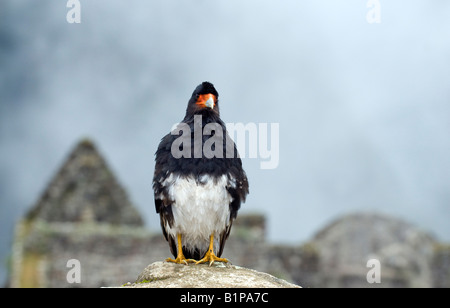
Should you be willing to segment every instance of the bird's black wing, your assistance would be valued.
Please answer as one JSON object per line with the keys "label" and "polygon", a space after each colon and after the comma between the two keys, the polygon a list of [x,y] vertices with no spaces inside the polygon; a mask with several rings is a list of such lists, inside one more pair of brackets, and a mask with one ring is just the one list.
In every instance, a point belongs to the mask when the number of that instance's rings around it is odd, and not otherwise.
{"label": "bird's black wing", "polygon": [[168,191],[170,183],[167,180],[171,174],[169,166],[170,166],[170,162],[173,158],[171,154],[171,145],[175,137],[168,133],[161,141],[157,150],[155,159],[156,161],[153,181],[154,199],[156,212],[160,215],[161,228],[165,238],[169,243],[170,249],[175,258],[177,253],[176,239],[169,235],[166,229],[168,226],[172,227],[174,223],[174,217],[172,211],[172,205],[175,201],[170,198]]}
{"label": "bird's black wing", "polygon": [[230,219],[225,229],[220,236],[219,246],[219,250],[217,256],[219,257],[222,255],[225,243],[229,236],[233,222],[236,218],[242,202],[245,202],[247,196],[249,192],[249,185],[247,177],[245,172],[242,167],[242,162],[239,156],[235,143],[231,140],[227,133],[227,138],[228,146],[233,145],[234,156],[231,158],[225,158],[227,166],[228,183],[226,188],[232,199],[231,203],[229,204],[230,210]]}

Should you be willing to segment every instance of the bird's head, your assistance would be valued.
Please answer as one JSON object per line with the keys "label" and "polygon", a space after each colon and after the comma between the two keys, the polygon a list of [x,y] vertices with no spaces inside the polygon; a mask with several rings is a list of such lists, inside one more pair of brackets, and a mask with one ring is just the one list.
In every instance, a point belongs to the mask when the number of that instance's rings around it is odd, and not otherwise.
{"label": "bird's head", "polygon": [[187,116],[191,115],[207,113],[219,115],[218,98],[219,94],[212,83],[208,82],[204,82],[196,87],[188,103],[187,112]]}

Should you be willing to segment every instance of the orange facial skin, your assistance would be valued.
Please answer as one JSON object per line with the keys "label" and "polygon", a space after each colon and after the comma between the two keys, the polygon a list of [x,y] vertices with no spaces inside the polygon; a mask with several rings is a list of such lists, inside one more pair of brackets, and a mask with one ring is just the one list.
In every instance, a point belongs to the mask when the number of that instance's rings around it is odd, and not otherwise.
{"label": "orange facial skin", "polygon": [[[200,94],[196,102],[197,105],[203,108],[207,108],[208,107],[212,109],[215,105],[217,100],[216,96],[212,94]],[[214,103],[213,104],[212,106],[209,106],[205,103],[210,99],[212,99]]]}

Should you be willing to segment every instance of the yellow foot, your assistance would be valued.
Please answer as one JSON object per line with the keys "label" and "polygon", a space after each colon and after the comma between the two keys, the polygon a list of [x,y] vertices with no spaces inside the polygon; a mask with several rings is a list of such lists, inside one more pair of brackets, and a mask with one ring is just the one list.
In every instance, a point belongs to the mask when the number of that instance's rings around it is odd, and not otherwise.
{"label": "yellow foot", "polygon": [[181,234],[177,234],[177,241],[178,243],[177,248],[178,252],[177,253],[177,257],[175,260],[170,258],[166,259],[166,262],[170,262],[178,264],[183,264],[188,265],[188,263],[194,263],[198,261],[191,259],[186,259],[183,253],[182,248],[182,236]]}
{"label": "yellow foot", "polygon": [[178,256],[175,260],[171,258],[166,259],[166,262],[170,262],[178,264],[183,264],[188,265],[188,263],[195,263],[198,261],[191,259],[187,259],[182,255],[183,256]]}
{"label": "yellow foot", "polygon": [[212,250],[208,250],[204,258],[196,262],[196,266],[198,264],[208,263],[209,261],[209,266],[210,266],[215,262],[222,262],[226,263],[230,262],[228,260],[224,258],[220,258],[216,256]]}

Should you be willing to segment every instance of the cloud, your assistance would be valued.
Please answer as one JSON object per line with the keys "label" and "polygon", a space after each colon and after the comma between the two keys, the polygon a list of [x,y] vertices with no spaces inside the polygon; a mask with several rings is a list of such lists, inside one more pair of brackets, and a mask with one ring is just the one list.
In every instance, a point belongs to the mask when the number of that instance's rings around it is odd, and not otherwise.
{"label": "cloud", "polygon": [[276,170],[260,170],[260,160],[243,159],[249,177],[251,195],[242,210],[262,211],[268,214],[270,239],[280,241],[300,241],[307,238],[325,222],[337,215],[354,210],[374,209],[404,217],[435,232],[443,239],[450,239],[447,223],[448,218],[450,156],[449,67],[450,42],[444,30],[449,28],[448,6],[439,2],[399,4],[381,1],[381,24],[371,25],[366,22],[367,7],[359,1],[286,2],[282,4],[260,1],[235,2],[231,1],[205,2],[153,1],[113,2],[104,0],[82,1],[82,24],[68,24],[65,19],[66,7],[53,1],[15,1],[2,1],[0,12],[0,93],[1,199],[3,212],[1,228],[12,228],[12,223],[34,203],[76,142],[85,136],[92,137],[152,228],[159,229],[157,216],[154,212],[151,187],[154,153],[161,137],[183,118],[188,98],[197,84],[206,80],[213,81],[220,93],[222,118],[225,122],[279,123],[280,134],[279,165]]}

